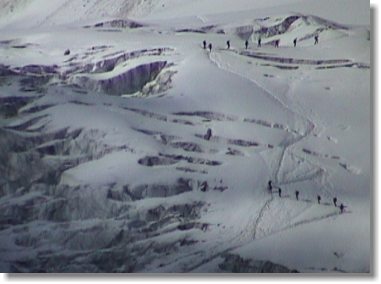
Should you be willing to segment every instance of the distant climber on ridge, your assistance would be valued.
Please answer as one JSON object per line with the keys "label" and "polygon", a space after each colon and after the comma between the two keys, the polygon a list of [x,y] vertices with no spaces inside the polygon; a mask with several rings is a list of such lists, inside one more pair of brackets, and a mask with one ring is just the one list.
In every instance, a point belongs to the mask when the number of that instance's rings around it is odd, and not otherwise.
{"label": "distant climber on ridge", "polygon": [[212,135],[212,130],[210,128],[206,131],[208,132],[204,135],[204,139],[209,141]]}
{"label": "distant climber on ridge", "polygon": [[320,204],[321,200],[321,196],[319,195],[317,196],[318,204]]}
{"label": "distant climber on ridge", "polygon": [[230,40],[229,40],[225,43],[227,43],[227,49],[230,49]]}
{"label": "distant climber on ridge", "polygon": [[281,197],[281,193],[282,191],[280,187],[278,190],[279,197]]}
{"label": "distant climber on ridge", "polygon": [[341,203],[340,208],[341,215],[344,211],[345,205],[344,207],[343,203]]}
{"label": "distant climber on ridge", "polygon": [[299,191],[295,191],[296,199],[297,200],[299,200]]}
{"label": "distant climber on ridge", "polygon": [[207,43],[204,39],[203,44],[203,48],[206,49],[207,45]]}
{"label": "distant climber on ridge", "polygon": [[208,181],[204,181],[201,185],[200,191],[201,189],[202,192],[206,192],[208,190],[209,186],[207,182]]}
{"label": "distant climber on ridge", "polygon": [[272,185],[272,181],[270,179],[268,182],[268,191],[271,192],[272,192],[272,187],[273,189]]}
{"label": "distant climber on ridge", "polygon": [[334,206],[337,207],[337,199],[335,196],[333,199]]}
{"label": "distant climber on ridge", "polygon": [[212,49],[212,45],[213,44],[209,43],[208,47],[211,53]]}
{"label": "distant climber on ridge", "polygon": [[319,40],[319,35],[317,34],[314,36],[315,42],[314,44],[317,45]]}
{"label": "distant climber on ridge", "polygon": [[247,39],[245,42],[245,48],[248,49],[248,48],[249,43]]}
{"label": "distant climber on ridge", "polygon": [[295,48],[297,43],[297,39],[296,37],[293,41],[294,46]]}
{"label": "distant climber on ridge", "polygon": [[258,40],[258,47],[261,47],[261,37],[259,37]]}

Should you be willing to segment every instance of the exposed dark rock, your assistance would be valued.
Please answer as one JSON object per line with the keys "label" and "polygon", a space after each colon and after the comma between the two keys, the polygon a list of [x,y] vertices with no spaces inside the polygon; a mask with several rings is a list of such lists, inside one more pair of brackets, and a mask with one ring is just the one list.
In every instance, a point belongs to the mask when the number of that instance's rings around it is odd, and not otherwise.
{"label": "exposed dark rock", "polygon": [[210,160],[206,160],[206,159],[180,155],[168,154],[159,153],[159,156],[162,157],[170,158],[175,160],[180,161],[182,160],[192,164],[198,164],[212,166],[217,166],[222,165],[222,162],[218,161]]}
{"label": "exposed dark rock", "polygon": [[131,197],[130,196],[127,192],[126,188],[125,188],[121,190],[117,189],[109,189],[107,193],[107,198],[111,200],[118,201],[122,202],[131,201]]}
{"label": "exposed dark rock", "polygon": [[117,28],[129,28],[134,29],[144,27],[144,25],[138,22],[130,20],[122,19],[116,19],[114,20],[96,23],[94,26],[86,26],[83,28],[92,28],[90,27],[99,28],[110,28],[108,27]]}
{"label": "exposed dark rock", "polygon": [[22,75],[42,75],[57,74],[58,72],[58,66],[56,65],[38,65],[34,64],[32,65],[28,65],[21,67],[17,67],[13,69]]}
{"label": "exposed dark rock", "polygon": [[147,156],[138,160],[138,163],[145,166],[151,167],[155,166],[168,165],[177,164],[175,163],[179,162],[174,159],[165,157],[153,156]]}
{"label": "exposed dark rock", "polygon": [[231,144],[232,144],[244,147],[255,147],[259,145],[257,142],[243,140],[241,139],[228,139],[228,143]]}
{"label": "exposed dark rock", "polygon": [[269,261],[257,261],[249,259],[244,259],[238,255],[231,254],[227,254],[224,261],[220,265],[219,263],[219,267],[223,272],[240,273],[296,273],[299,271],[290,269],[282,265],[276,264]]}
{"label": "exposed dark rock", "polygon": [[174,142],[169,145],[173,146],[171,147],[183,149],[184,151],[191,152],[196,152],[201,153],[203,152],[200,145],[197,144],[192,142]]}
{"label": "exposed dark rock", "polygon": [[226,153],[227,155],[238,156],[243,156],[244,154],[240,151],[236,149],[234,149],[229,147]]}
{"label": "exposed dark rock", "polygon": [[269,27],[261,27],[259,30],[255,31],[255,32],[264,36],[265,37],[272,37],[272,36],[281,34],[285,33],[294,22],[300,18],[300,16],[290,16],[286,18],[282,21],[282,22],[276,25]]}
{"label": "exposed dark rock", "polygon": [[174,115],[183,116],[198,116],[209,120],[224,121],[236,121],[238,117],[221,113],[212,112],[206,111],[196,111],[194,112],[179,112],[173,113]]}
{"label": "exposed dark rock", "polygon": [[130,196],[132,200],[138,200],[146,198],[162,197],[166,197],[175,195],[194,190],[190,184],[190,180],[180,178],[173,184],[145,184],[136,186],[128,190]]}
{"label": "exposed dark rock", "polygon": [[18,114],[19,109],[26,105],[33,100],[33,97],[24,97],[11,96],[7,97],[0,97],[0,116],[4,116],[5,118],[12,117]]}
{"label": "exposed dark rock", "polygon": [[[249,51],[242,51],[241,54],[247,56],[251,57],[265,60],[275,62],[291,64],[299,64],[312,65],[333,64],[339,64],[352,62],[350,60],[346,59],[325,59],[327,60],[321,59],[318,60],[314,59],[306,59],[294,58],[280,57],[265,55]],[[294,68],[295,66],[291,67]]]}

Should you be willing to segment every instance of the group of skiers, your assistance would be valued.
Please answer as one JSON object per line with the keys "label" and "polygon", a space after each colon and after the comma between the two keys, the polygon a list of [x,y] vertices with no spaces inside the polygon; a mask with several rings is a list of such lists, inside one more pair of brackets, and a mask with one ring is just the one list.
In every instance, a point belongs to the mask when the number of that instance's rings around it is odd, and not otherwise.
{"label": "group of skiers", "polygon": [[[268,182],[268,190],[271,194],[273,192],[273,188],[275,188],[273,185],[271,180],[269,181]],[[344,210],[346,206],[345,207],[343,203],[341,203],[339,207],[341,213],[344,213]],[[338,207],[337,202],[337,197],[334,197],[333,199],[333,203],[335,207]],[[277,186],[278,192],[279,197],[282,197],[282,190],[279,186],[278,188]],[[299,194],[300,194],[298,190],[296,190],[295,193],[296,200],[299,200]],[[319,205],[321,202],[321,196],[319,195],[317,195],[317,200]]]}
{"label": "group of skiers", "polygon": [[[204,39],[203,44],[203,48],[206,49],[208,48],[211,53],[212,50],[212,43],[207,44],[207,43]],[[278,48],[280,43],[280,39],[278,39],[274,41],[274,45],[277,49]],[[259,37],[257,43],[257,47],[261,47],[262,46],[262,42],[261,37]],[[314,43],[315,45],[318,44],[319,37],[317,33],[314,37],[315,41]],[[231,45],[230,40],[227,40],[226,45],[227,45],[227,49],[230,49]],[[247,39],[245,42],[245,49],[248,49],[249,45],[249,41]],[[296,37],[293,41],[294,48],[295,47],[296,47],[298,39]]]}

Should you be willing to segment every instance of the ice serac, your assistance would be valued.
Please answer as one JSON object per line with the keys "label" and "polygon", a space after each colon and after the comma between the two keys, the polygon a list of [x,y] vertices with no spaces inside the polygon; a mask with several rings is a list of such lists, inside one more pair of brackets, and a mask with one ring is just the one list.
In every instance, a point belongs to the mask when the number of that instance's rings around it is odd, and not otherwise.
{"label": "ice serac", "polygon": [[77,84],[85,86],[87,89],[100,92],[103,92],[110,95],[116,95],[131,94],[142,90],[145,85],[151,81],[155,79],[160,72],[167,65],[167,61],[158,61],[140,65],[114,76],[109,77],[111,78],[98,79],[91,76],[79,76],[76,78]]}

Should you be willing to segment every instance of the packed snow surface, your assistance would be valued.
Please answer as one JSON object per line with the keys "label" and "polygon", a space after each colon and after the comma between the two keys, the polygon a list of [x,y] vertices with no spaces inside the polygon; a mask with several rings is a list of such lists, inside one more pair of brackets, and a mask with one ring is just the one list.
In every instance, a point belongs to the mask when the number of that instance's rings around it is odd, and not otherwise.
{"label": "packed snow surface", "polygon": [[54,1],[40,0],[0,0],[0,272],[290,272],[369,273],[371,269],[371,127],[369,2],[354,0],[347,1],[213,0]]}

